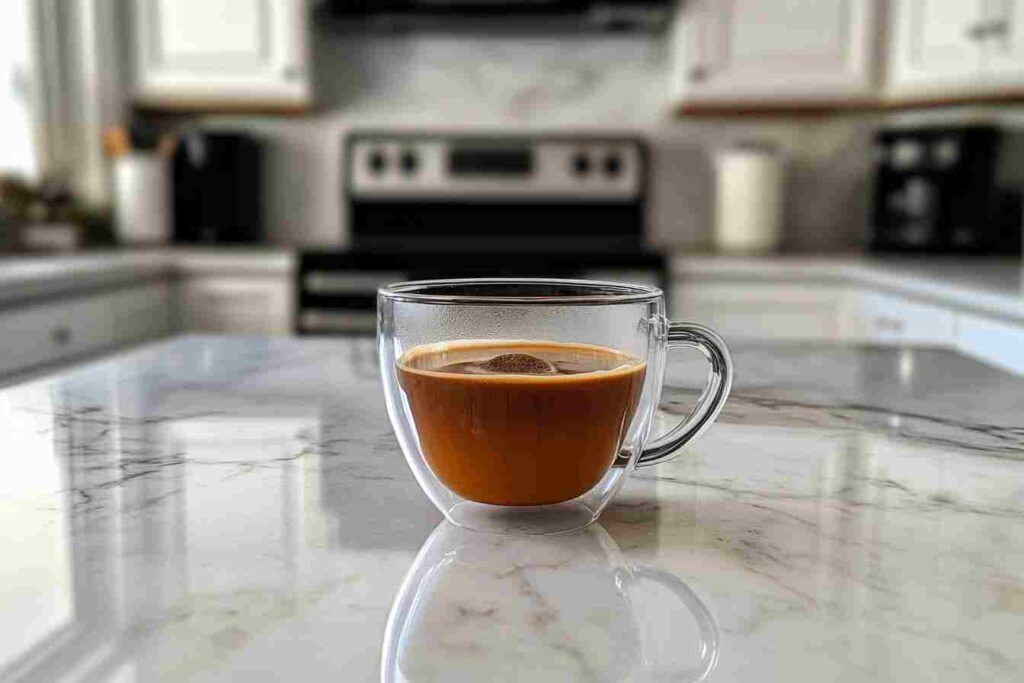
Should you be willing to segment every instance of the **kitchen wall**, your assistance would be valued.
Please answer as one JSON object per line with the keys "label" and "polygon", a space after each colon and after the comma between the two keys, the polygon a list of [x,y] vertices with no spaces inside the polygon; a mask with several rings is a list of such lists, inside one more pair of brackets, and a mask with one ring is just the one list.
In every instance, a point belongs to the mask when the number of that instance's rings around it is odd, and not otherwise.
{"label": "kitchen wall", "polygon": [[448,129],[612,131],[647,134],[653,142],[652,201],[650,211],[651,241],[673,249],[706,248],[710,242],[712,179],[708,153],[717,146],[748,139],[775,141],[790,159],[786,241],[789,248],[801,250],[838,250],[857,245],[863,230],[871,121],[861,119],[782,121],[679,120],[672,117],[667,102],[670,71],[665,39],[653,37],[554,36],[523,38],[467,36],[368,36],[317,29],[313,47],[317,112],[302,118],[214,117],[209,125],[247,128],[263,134],[269,145],[267,219],[272,241],[331,246],[345,242],[345,217],[340,202],[341,172],[339,165],[341,136],[356,127],[426,127]]}

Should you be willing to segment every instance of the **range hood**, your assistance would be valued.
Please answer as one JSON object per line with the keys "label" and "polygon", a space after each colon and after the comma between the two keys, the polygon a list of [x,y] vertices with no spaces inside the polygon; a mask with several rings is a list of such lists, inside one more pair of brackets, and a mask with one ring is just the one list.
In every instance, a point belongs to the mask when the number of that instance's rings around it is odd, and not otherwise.
{"label": "range hood", "polygon": [[666,25],[673,6],[673,0],[325,0],[325,8],[333,23],[383,30],[484,30],[490,32],[523,31],[578,31],[597,32],[630,31],[658,31]]}

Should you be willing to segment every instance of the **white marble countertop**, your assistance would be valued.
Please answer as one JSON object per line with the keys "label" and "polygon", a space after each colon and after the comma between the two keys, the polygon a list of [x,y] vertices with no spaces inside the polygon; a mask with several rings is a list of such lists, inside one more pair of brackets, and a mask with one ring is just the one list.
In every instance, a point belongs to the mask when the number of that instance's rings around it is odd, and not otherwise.
{"label": "white marble countertop", "polygon": [[295,259],[293,250],[273,247],[254,248],[242,247],[233,248],[170,247],[156,249],[84,252],[70,255],[53,256],[11,255],[0,257],[0,305],[14,305],[34,299],[135,283],[154,278],[169,277],[182,274],[241,275],[287,275],[293,272]]}
{"label": "white marble countertop", "polygon": [[[583,534],[532,540],[476,535],[445,526],[406,468],[385,416],[372,341],[186,337],[161,343],[46,380],[0,390],[0,677],[16,681],[380,680],[382,669],[411,681],[685,680],[703,655],[713,681],[1021,681],[1024,665],[1024,381],[949,352],[766,347],[734,348],[738,383],[719,423],[676,460],[635,474],[597,525]],[[666,411],[686,410],[703,375],[697,359],[671,367]],[[703,609],[716,625],[701,632],[691,614]]]}
{"label": "white marble countertop", "polygon": [[737,281],[779,281],[854,285],[897,292],[963,309],[988,313],[1024,322],[1024,262],[1020,259],[985,259],[942,257],[914,258],[884,257],[868,255],[830,256],[792,255],[788,256],[736,257],[717,255],[682,255],[672,258],[671,269],[675,281],[721,279]]}
{"label": "white marble countertop", "polygon": [[[718,255],[683,254],[671,257],[671,269],[674,280],[681,283],[687,280],[776,281],[846,284],[898,292],[960,308],[1024,322],[1024,264],[1021,260],[961,259],[937,258],[930,259],[882,258],[868,255],[826,256],[799,255],[756,257],[734,257]],[[287,276],[296,268],[296,251],[286,247],[254,247],[167,248],[152,250],[92,252],[69,256],[0,256],[0,305],[14,305],[25,300],[103,286],[124,284],[152,277],[183,275],[220,275]]]}

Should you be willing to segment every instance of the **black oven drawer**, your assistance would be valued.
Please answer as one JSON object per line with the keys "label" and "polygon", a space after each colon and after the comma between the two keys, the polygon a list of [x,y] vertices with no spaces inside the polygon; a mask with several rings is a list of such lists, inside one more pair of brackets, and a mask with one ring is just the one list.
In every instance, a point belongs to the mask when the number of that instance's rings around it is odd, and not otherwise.
{"label": "black oven drawer", "polygon": [[639,283],[667,288],[667,267],[665,258],[653,252],[608,250],[600,253],[550,253],[543,256],[527,252],[445,254],[437,253],[310,252],[301,255],[297,287],[298,295],[297,334],[374,334],[376,325],[376,294],[379,287],[399,281],[468,277],[526,277],[575,278]]}

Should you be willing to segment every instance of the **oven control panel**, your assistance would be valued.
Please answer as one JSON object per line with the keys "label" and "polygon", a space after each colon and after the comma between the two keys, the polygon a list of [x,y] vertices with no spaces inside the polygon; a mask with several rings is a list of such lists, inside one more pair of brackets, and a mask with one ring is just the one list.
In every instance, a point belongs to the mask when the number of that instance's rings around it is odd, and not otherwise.
{"label": "oven control panel", "polygon": [[521,199],[580,199],[594,201],[630,201],[642,197],[646,174],[646,147],[638,138],[526,136],[441,135],[382,133],[353,133],[345,142],[345,175],[348,194],[353,199]]}

